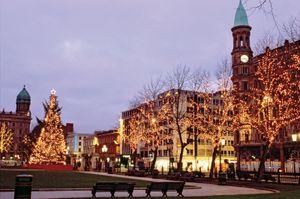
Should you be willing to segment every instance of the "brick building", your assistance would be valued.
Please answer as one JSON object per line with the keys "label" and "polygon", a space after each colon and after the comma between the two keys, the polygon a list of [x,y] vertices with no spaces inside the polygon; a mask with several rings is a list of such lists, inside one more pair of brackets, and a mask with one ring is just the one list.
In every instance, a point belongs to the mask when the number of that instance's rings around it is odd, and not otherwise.
{"label": "brick building", "polygon": [[[233,72],[232,81],[236,91],[237,91],[236,97],[245,101],[249,101],[248,95],[252,88],[257,88],[259,83],[259,82],[255,76],[259,61],[266,55],[265,53],[255,56],[252,54],[250,38],[251,36],[251,27],[248,23],[248,19],[246,11],[240,1],[240,3],[235,15],[234,26],[231,30],[233,39],[232,62],[232,66]],[[300,122],[294,122],[284,129],[281,129],[279,136],[278,136],[270,153],[267,157],[266,166],[266,171],[276,171],[280,168],[288,172],[295,171],[300,172],[300,164],[299,160],[300,154],[299,146],[300,140]],[[238,169],[251,171],[258,170],[259,161],[262,151],[263,143],[263,139],[257,131],[248,125],[244,125],[236,134],[235,139],[235,143],[238,163],[237,166]],[[271,56],[275,56],[282,57],[288,54],[300,54],[300,40],[293,43],[285,41],[284,45],[275,49],[268,49]],[[291,152],[296,150],[298,158],[292,162],[291,158]]]}
{"label": "brick building", "polygon": [[31,117],[30,106],[31,100],[30,96],[24,85],[24,88],[18,93],[16,100],[16,110],[15,112],[11,111],[6,111],[3,109],[0,113],[0,126],[4,121],[8,126],[8,128],[12,130],[13,134],[13,139],[11,147],[8,153],[4,154],[3,158],[2,156],[3,161],[5,159],[11,159],[24,161],[23,155],[22,142],[23,139],[25,135],[29,134],[30,130]]}
{"label": "brick building", "polygon": [[95,153],[98,154],[99,159],[97,168],[103,170],[108,166],[115,167],[119,164],[120,158],[120,137],[118,131],[119,130],[108,130],[106,131],[95,131],[95,135],[99,144],[95,147]]}

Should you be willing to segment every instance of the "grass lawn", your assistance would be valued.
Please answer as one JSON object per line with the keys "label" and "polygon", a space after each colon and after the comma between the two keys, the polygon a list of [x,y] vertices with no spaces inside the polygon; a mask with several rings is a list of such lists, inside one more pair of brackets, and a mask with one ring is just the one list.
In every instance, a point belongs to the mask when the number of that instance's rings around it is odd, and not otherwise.
{"label": "grass lawn", "polygon": [[136,186],[141,187],[145,187],[150,182],[142,181],[130,180],[126,179],[89,174],[86,174],[77,172],[55,171],[48,171],[26,170],[27,171],[21,170],[0,170],[0,189],[8,188],[10,189],[14,189],[15,183],[15,176],[19,174],[28,174],[33,175],[33,189],[36,188],[90,188],[98,181],[117,181],[136,182]]}
{"label": "grass lawn", "polygon": [[[34,176],[33,184],[33,188],[88,188],[90,189],[95,182],[100,181],[118,181],[135,182],[137,187],[145,187],[150,182],[124,179],[120,178],[101,176],[99,175],[87,174],[76,172],[69,172],[47,171],[28,170],[24,171],[18,170],[0,170],[0,189],[8,188],[13,190],[15,183],[15,176],[19,174],[30,174]],[[300,185],[286,185],[270,183],[264,183],[246,182],[234,181],[232,182],[228,182],[228,185],[233,185],[250,187],[257,188],[263,188],[279,190],[281,192],[279,193],[260,195],[248,195],[226,196],[195,197],[183,197],[186,199],[227,199],[300,199]],[[141,199],[146,197],[136,197],[134,198]],[[170,198],[178,198],[176,197],[167,197]],[[124,198],[117,198],[120,199],[126,199]]]}

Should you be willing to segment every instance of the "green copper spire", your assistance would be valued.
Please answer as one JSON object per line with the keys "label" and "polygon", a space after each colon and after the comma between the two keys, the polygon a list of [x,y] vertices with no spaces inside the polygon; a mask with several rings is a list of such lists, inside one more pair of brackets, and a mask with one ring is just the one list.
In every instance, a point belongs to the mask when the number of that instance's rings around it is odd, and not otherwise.
{"label": "green copper spire", "polygon": [[29,102],[30,104],[30,96],[28,92],[25,87],[25,84],[24,87],[19,93],[17,96],[17,103],[20,102]]}
{"label": "green copper spire", "polygon": [[241,1],[242,0],[240,0],[239,5],[237,9],[235,14],[234,27],[239,26],[246,26],[250,25],[248,23],[248,19],[246,11]]}

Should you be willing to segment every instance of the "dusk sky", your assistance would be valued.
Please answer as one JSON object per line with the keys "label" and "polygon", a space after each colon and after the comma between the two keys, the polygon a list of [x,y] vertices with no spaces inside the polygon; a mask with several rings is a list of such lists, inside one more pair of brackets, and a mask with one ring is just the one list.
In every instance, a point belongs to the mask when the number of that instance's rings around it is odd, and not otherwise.
{"label": "dusk sky", "polygon": [[[179,65],[186,65],[193,69],[200,67],[214,73],[217,66],[224,58],[230,58],[232,47],[231,29],[233,25],[235,12],[240,0],[42,0],[0,0],[0,108],[9,111],[15,111],[16,96],[25,84],[31,98],[32,125],[36,123],[35,116],[44,117],[42,102],[49,100],[50,90],[56,88],[59,104],[63,107],[61,116],[63,123],[74,122],[76,132],[85,133],[92,133],[96,130],[106,130],[115,127],[122,111],[128,110],[130,100],[152,78],[167,74]],[[272,17],[258,10],[248,10],[249,23],[252,27],[251,38],[252,46],[268,32],[277,33]],[[273,5],[278,24],[286,23],[293,17],[300,19],[300,0],[274,0]],[[259,0],[244,1],[246,8],[250,8],[257,4]]]}

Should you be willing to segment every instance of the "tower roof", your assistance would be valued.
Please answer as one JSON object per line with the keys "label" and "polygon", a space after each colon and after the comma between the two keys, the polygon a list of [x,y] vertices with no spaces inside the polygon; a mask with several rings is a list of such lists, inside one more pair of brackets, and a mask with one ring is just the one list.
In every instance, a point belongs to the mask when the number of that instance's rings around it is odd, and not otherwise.
{"label": "tower roof", "polygon": [[22,90],[21,90],[17,96],[17,103],[20,102],[28,102],[30,103],[31,98],[28,92],[25,87],[25,85]]}
{"label": "tower roof", "polygon": [[246,11],[243,5],[241,0],[240,0],[239,5],[237,9],[235,14],[234,27],[241,26],[249,26],[248,21],[248,19]]}

